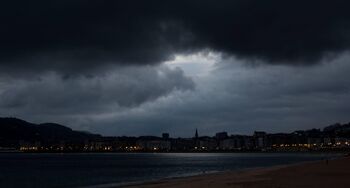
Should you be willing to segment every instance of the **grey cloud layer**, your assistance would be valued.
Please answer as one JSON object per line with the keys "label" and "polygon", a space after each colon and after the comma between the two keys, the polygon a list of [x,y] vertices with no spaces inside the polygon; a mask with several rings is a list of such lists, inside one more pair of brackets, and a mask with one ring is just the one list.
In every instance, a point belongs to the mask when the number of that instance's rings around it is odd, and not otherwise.
{"label": "grey cloud layer", "polygon": [[102,133],[141,135],[146,134],[159,134],[163,132],[169,132],[178,136],[192,136],[195,128],[199,129],[201,134],[211,135],[216,132],[225,130],[231,133],[241,133],[250,134],[255,130],[262,130],[274,132],[282,132],[326,126],[336,122],[348,122],[350,108],[347,102],[350,98],[349,59],[349,54],[330,62],[319,66],[306,68],[300,67],[276,66],[245,67],[244,63],[234,60],[235,64],[221,62],[218,68],[208,77],[197,80],[197,88],[194,92],[184,93],[174,93],[165,98],[160,99],[154,102],[115,116],[111,116],[105,119],[92,120],[92,122],[104,121],[103,126],[93,130],[108,130]]}
{"label": "grey cloud layer", "polygon": [[222,60],[216,64],[216,69],[205,76],[191,79],[185,76],[181,69],[170,69],[165,66],[137,66],[112,69],[106,74],[94,77],[80,77],[64,78],[58,73],[48,73],[40,78],[31,80],[23,79],[0,82],[0,115],[21,117],[35,122],[52,121],[66,124],[76,129],[101,133],[107,135],[142,135],[149,134],[156,135],[162,132],[169,132],[175,136],[191,136],[194,129],[198,128],[201,134],[211,134],[217,131],[228,131],[232,133],[250,133],[255,130],[280,131],[287,131],[325,126],[338,121],[347,122],[350,109],[347,102],[350,98],[349,60],[350,55],[345,54],[331,62],[323,63],[317,66],[303,67],[294,67],[282,65],[274,65],[251,67],[247,67],[244,62],[234,59]]}
{"label": "grey cloud layer", "polygon": [[98,1],[82,0],[40,1],[24,1],[19,0],[2,2],[0,7],[0,19],[1,23],[0,38],[0,68],[7,71],[52,70],[68,72],[95,69],[104,65],[113,63],[124,64],[156,64],[168,59],[177,53],[188,53],[206,49],[211,49],[244,58],[253,59],[262,59],[269,63],[307,64],[316,62],[323,57],[350,49],[350,21],[349,2],[344,0],[322,1],[318,0],[304,1],[289,0],[285,1],[269,0],[225,0],[221,1],[207,0],[197,0],[161,1],[157,0],[137,1],[125,1],[103,0]]}
{"label": "grey cloud layer", "polygon": [[180,91],[191,90],[195,87],[193,82],[190,78],[186,77],[181,69],[171,69],[165,66],[161,66],[153,67],[150,66],[146,67],[126,67],[112,70],[105,74],[94,77],[85,77],[83,76],[71,78],[64,78],[60,75],[55,73],[48,73],[36,79],[28,80],[14,80],[1,82],[0,95],[0,114],[12,115],[23,114],[27,116],[41,116],[50,115],[54,116],[75,115],[88,115],[112,112],[116,113],[124,108],[129,108],[137,106],[143,103],[152,101],[160,97],[165,96],[174,91]]}

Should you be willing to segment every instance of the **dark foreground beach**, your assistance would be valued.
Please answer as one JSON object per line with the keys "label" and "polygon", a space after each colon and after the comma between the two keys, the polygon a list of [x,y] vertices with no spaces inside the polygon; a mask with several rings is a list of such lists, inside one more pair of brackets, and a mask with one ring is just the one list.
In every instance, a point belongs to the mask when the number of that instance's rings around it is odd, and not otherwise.
{"label": "dark foreground beach", "polygon": [[250,170],[233,172],[229,172],[197,176],[185,178],[170,179],[138,185],[128,186],[128,188],[206,188],[298,188],[302,187],[309,188],[350,188],[350,157],[343,158],[334,160],[313,162],[287,166],[283,166]]}

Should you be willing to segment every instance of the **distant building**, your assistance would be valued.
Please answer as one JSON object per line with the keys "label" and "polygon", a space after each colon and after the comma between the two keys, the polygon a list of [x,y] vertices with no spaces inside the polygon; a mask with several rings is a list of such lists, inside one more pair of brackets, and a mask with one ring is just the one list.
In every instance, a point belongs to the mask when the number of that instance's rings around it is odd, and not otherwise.
{"label": "distant building", "polygon": [[169,139],[169,133],[163,133],[162,136],[163,139]]}
{"label": "distant building", "polygon": [[217,135],[216,136],[215,135],[216,139],[221,140],[226,139],[228,136],[227,132],[220,132],[215,134]]}
{"label": "distant building", "polygon": [[201,138],[199,142],[199,146],[200,150],[211,151],[216,150],[217,148],[217,141],[215,139],[208,137],[204,138]]}
{"label": "distant building", "polygon": [[243,136],[242,141],[242,148],[246,150],[249,150],[253,148],[254,146],[254,138],[250,136]]}
{"label": "distant building", "polygon": [[219,146],[220,150],[231,150],[235,149],[235,143],[233,142],[236,142],[232,139],[227,139],[220,141]]}
{"label": "distant building", "polygon": [[262,148],[266,147],[267,143],[267,137],[266,132],[259,131],[255,131],[253,136],[255,141],[255,147],[258,148]]}
{"label": "distant building", "polygon": [[31,142],[21,140],[19,143],[20,146],[20,150],[23,151],[37,151],[39,148],[40,150],[41,144],[39,141]]}
{"label": "distant building", "polygon": [[336,137],[334,140],[335,142],[335,146],[338,147],[349,147],[350,143],[350,139],[340,137]]}
{"label": "distant building", "polygon": [[139,140],[137,143],[138,147],[143,150],[152,151],[170,151],[171,147],[171,143],[170,141],[160,140]]}
{"label": "distant building", "polygon": [[326,137],[324,138],[323,139],[323,145],[326,146],[332,146],[332,139],[330,137]]}
{"label": "distant building", "polygon": [[223,150],[234,150],[241,149],[242,147],[242,138],[236,136],[234,137],[233,137],[220,141],[220,149]]}
{"label": "distant building", "polygon": [[318,147],[322,146],[322,145],[324,141],[323,139],[319,138],[315,138],[309,137],[311,138],[307,138],[307,143],[309,147]]}
{"label": "distant building", "polygon": [[190,138],[176,138],[178,139],[174,139],[170,140],[172,141],[171,143],[171,147],[173,151],[192,151],[194,148],[195,143],[194,139]]}
{"label": "distant building", "polygon": [[200,143],[199,138],[198,131],[197,128],[195,132],[194,143],[194,149],[196,150],[200,148]]}

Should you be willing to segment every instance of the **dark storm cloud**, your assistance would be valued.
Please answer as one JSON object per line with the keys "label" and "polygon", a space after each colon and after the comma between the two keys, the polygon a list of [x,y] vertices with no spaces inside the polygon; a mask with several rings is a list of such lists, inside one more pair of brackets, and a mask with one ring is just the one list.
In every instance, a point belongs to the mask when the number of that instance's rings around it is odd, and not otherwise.
{"label": "dark storm cloud", "polygon": [[58,1],[7,1],[1,3],[0,14],[1,27],[0,34],[0,66],[2,71],[35,70],[80,71],[87,69],[95,69],[109,63],[126,64],[157,64],[172,57],[176,53],[188,53],[206,49],[217,51],[243,58],[260,59],[270,63],[316,63],[320,58],[348,50],[350,46],[350,13],[348,9],[350,2],[343,0],[324,1],[266,0],[225,0],[219,1],[209,0],[163,1],[151,0],[147,1],[79,0],[62,0]]}
{"label": "dark storm cloud", "polygon": [[71,78],[63,78],[59,74],[51,73],[44,74],[37,79],[27,80],[20,80],[0,82],[0,113],[6,114],[17,113],[29,114],[34,116],[39,114],[54,115],[96,114],[110,112],[117,112],[122,109],[135,107],[147,102],[153,101],[160,97],[165,96],[174,91],[182,91],[194,89],[194,83],[190,78],[186,77],[181,69],[171,69],[165,66],[152,66],[138,67],[131,66],[109,71],[107,74],[94,77],[88,77],[82,76]]}
{"label": "dark storm cloud", "polygon": [[216,59],[216,69],[209,72],[204,76],[195,76],[191,79],[185,76],[181,69],[168,69],[167,64],[156,66],[128,66],[116,68],[102,75],[90,77],[80,76],[63,78],[59,73],[47,73],[36,79],[0,80],[0,116],[13,116],[36,122],[58,122],[79,130],[86,130],[107,135],[158,135],[162,132],[170,132],[172,136],[192,136],[195,128],[199,129],[201,135],[210,135],[219,131],[227,131],[231,133],[239,133],[250,134],[255,130],[262,130],[272,132],[284,132],[298,129],[319,128],[337,122],[348,122],[350,107],[346,101],[350,101],[349,54],[344,54],[331,62],[313,66],[304,67],[300,66],[268,65],[252,67],[247,67],[244,60]]}
{"label": "dark storm cloud", "polygon": [[[297,123],[300,128],[346,120],[350,108],[343,102],[349,100],[349,76],[350,20],[349,1],[341,0],[326,1],[270,0],[184,0],[170,1],[160,0],[128,1],[106,0],[87,0],[33,1],[15,0],[0,2],[0,116],[14,116],[36,122],[51,121],[66,124],[77,129],[90,130],[109,135],[155,133],[170,131],[187,136],[190,131],[197,127],[210,133],[220,130],[250,132],[254,129],[273,130],[292,130]],[[178,62],[189,54],[194,56],[186,66]],[[245,67],[247,62],[264,62],[263,66]],[[201,57],[212,53],[217,55],[206,63]],[[186,67],[193,73],[192,77],[186,77]],[[309,65],[321,63],[317,66],[284,66],[289,65]],[[178,65],[185,70],[170,68]],[[218,69],[210,72],[215,63]]]}
{"label": "dark storm cloud", "polygon": [[94,122],[104,122],[101,127],[90,127],[96,131],[100,131],[104,134],[135,135],[151,134],[156,135],[165,132],[169,132],[173,135],[190,137],[194,135],[194,131],[197,127],[202,135],[213,135],[217,132],[224,131],[234,134],[240,133],[251,134],[256,130],[261,130],[271,132],[291,132],[298,129],[302,130],[314,128],[322,128],[336,122],[349,122],[349,116],[350,108],[347,102],[350,100],[349,55],[344,55],[329,63],[318,66],[298,67],[269,65],[247,68],[241,61],[229,62],[221,62],[217,70],[213,71],[208,77],[196,81],[197,86],[195,92],[179,93],[173,93],[162,100],[158,100],[147,105],[140,106],[139,110],[133,109],[122,115],[117,114],[104,119],[91,120]]}

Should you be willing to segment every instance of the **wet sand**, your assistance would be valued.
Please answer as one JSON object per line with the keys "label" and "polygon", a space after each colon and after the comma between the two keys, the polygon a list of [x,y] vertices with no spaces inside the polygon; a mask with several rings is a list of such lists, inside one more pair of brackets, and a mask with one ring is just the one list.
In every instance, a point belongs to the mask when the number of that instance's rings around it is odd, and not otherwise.
{"label": "wet sand", "polygon": [[341,159],[331,160],[327,163],[326,161],[322,161],[298,164],[294,165],[274,167],[232,172],[228,172],[195,176],[191,177],[171,179],[137,185],[128,186],[128,188],[305,188],[350,188],[350,157],[346,157]]}

